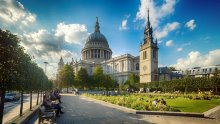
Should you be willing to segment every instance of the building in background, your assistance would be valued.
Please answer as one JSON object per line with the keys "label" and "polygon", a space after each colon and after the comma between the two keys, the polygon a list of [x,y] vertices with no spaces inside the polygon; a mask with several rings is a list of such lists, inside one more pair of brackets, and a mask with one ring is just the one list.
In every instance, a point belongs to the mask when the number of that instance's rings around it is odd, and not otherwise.
{"label": "building in background", "polygon": [[175,79],[179,79],[183,78],[183,71],[173,71],[168,67],[159,67],[158,69],[159,81],[162,81],[169,80],[167,81]]}
{"label": "building in background", "polygon": [[186,69],[184,73],[185,77],[187,75],[191,77],[196,77],[194,78],[199,77],[209,77],[207,78],[214,76],[213,74],[217,72],[215,71],[220,71],[220,65],[216,65],[214,66],[210,66],[200,67],[196,67],[188,69]]}

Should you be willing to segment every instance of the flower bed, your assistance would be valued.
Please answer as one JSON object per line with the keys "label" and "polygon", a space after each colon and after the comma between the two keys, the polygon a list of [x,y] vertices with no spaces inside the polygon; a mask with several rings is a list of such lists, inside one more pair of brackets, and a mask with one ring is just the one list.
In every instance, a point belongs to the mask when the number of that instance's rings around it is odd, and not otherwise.
{"label": "flower bed", "polygon": [[[146,94],[132,94],[113,96],[106,96],[100,95],[82,94],[85,96],[90,97],[96,99],[103,100],[101,101],[109,102],[113,104],[117,104],[118,105],[123,106],[137,110],[141,110],[158,111],[170,111],[181,112],[179,111],[186,112],[196,112],[201,113],[206,111],[218,105],[220,105],[220,99],[204,100],[197,100],[191,99],[187,96],[192,96],[190,94],[186,95],[176,94],[157,94],[150,93]],[[156,99],[161,100],[162,98],[166,101],[167,105],[161,104],[159,101],[156,105],[152,104],[152,101]]]}

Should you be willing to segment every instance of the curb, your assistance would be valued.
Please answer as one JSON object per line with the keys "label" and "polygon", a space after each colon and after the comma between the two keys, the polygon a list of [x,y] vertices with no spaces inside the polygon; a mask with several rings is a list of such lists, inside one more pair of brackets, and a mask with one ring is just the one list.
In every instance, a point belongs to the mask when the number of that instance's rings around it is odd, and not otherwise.
{"label": "curb", "polygon": [[191,117],[204,118],[204,114],[202,113],[197,113],[183,112],[177,112],[163,111],[136,111],[136,114],[140,114],[151,115],[161,115],[172,116],[176,116]]}
{"label": "curb", "polygon": [[198,113],[182,112],[177,112],[161,111],[149,111],[137,110],[121,106],[107,102],[100,100],[85,96],[79,96],[82,97],[92,100],[96,102],[107,106],[110,107],[120,110],[121,110],[125,112],[136,114],[149,115],[157,115],[172,116],[176,116],[189,117],[204,118],[205,118],[204,113]]}
{"label": "curb", "polygon": [[12,119],[8,122],[5,124],[27,124],[28,121],[35,115],[39,108],[41,104],[37,105],[36,106],[31,109],[33,110],[29,110],[25,111],[24,112],[22,116],[19,116],[19,115]]}
{"label": "curb", "polygon": [[208,118],[216,119],[220,119],[220,105],[219,105],[215,107],[205,112],[204,111],[204,116]]}

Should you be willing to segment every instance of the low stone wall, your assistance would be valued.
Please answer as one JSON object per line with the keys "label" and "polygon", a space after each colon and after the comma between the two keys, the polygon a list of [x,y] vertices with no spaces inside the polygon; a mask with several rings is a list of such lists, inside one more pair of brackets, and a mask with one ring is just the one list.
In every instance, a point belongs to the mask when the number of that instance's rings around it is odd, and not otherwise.
{"label": "low stone wall", "polygon": [[36,113],[37,112],[38,112],[40,105],[41,104],[38,105],[34,107],[33,107],[31,111],[30,110],[24,111],[22,116],[19,116],[19,115],[14,118],[5,124],[26,124]]}

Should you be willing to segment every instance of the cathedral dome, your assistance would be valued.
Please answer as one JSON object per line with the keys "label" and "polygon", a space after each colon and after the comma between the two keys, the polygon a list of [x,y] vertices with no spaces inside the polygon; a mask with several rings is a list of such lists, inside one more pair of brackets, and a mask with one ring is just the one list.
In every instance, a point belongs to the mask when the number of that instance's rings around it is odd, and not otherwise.
{"label": "cathedral dome", "polygon": [[108,42],[106,38],[100,31],[99,23],[98,21],[98,17],[95,25],[95,29],[94,32],[89,35],[86,41],[84,48],[82,50],[82,59],[85,60],[93,60],[98,62],[109,59],[111,58],[112,52],[110,48],[109,47]]}
{"label": "cathedral dome", "polygon": [[95,31],[91,34],[89,35],[86,41],[86,43],[84,49],[89,48],[97,47],[104,48],[109,48],[108,42],[104,35],[100,32],[98,18],[97,19],[95,27]]}
{"label": "cathedral dome", "polygon": [[95,33],[90,34],[87,39],[86,41],[85,48],[96,47],[100,47],[109,48],[108,42],[107,41],[105,37],[102,33],[98,32],[93,32]]}

